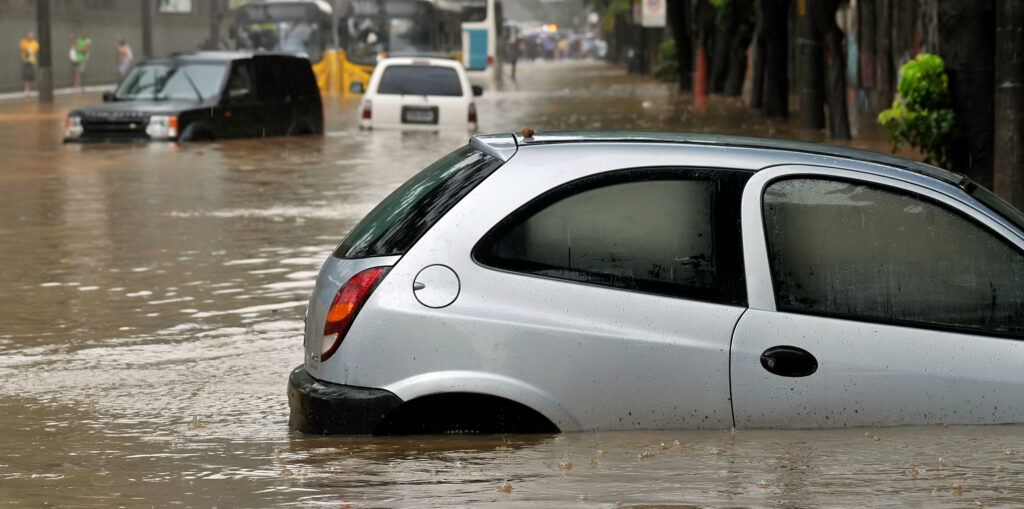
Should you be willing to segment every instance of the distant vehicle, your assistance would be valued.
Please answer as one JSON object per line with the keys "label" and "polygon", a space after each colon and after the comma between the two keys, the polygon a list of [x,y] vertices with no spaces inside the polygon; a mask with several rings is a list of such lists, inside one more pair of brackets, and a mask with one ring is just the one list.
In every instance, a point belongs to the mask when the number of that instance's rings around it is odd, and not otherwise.
{"label": "distant vehicle", "polygon": [[911,160],[850,148],[777,140],[681,133],[591,132],[534,133],[478,136],[408,180],[358,223],[322,266],[306,312],[304,363],[289,376],[290,426],[306,433],[539,432],[590,430],[693,428],[804,428],[890,425],[1024,423],[1024,214],[967,178]]}
{"label": "distant vehicle", "polygon": [[472,83],[488,84],[501,79],[505,51],[503,31],[504,24],[501,0],[459,0],[463,7],[462,35],[463,61]]}
{"label": "distant vehicle", "polygon": [[374,67],[380,59],[399,54],[445,55],[457,58],[461,56],[462,41],[460,27],[462,16],[461,6],[449,0],[350,0],[347,9],[338,20],[342,82],[345,94],[360,93],[365,90]]}
{"label": "distant vehicle", "polygon": [[336,61],[338,55],[333,33],[334,19],[332,6],[323,0],[264,0],[241,5],[235,12],[235,25],[233,34],[238,50],[282,52],[304,55],[309,59],[322,94],[327,94],[330,81],[339,79]]}
{"label": "distant vehicle", "polygon": [[115,91],[104,93],[105,104],[70,111],[66,121],[65,142],[110,141],[189,141],[227,138],[314,134],[323,133],[323,111],[320,94],[307,58],[292,55],[231,52],[196,52],[146,60],[132,68]]}
{"label": "distant vehicle", "polygon": [[482,94],[482,88],[470,84],[462,65],[457,60],[425,57],[390,57],[379,62],[369,80],[369,87],[363,97],[358,112],[361,129],[393,128],[410,130],[427,129],[463,129],[476,130],[478,121],[474,97]]}

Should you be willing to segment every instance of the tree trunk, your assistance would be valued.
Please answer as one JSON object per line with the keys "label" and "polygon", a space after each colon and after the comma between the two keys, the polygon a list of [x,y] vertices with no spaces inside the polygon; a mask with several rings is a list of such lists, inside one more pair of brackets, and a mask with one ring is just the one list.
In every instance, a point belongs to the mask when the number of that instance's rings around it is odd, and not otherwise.
{"label": "tree trunk", "polygon": [[765,0],[757,0],[755,9],[756,24],[753,39],[751,58],[753,59],[752,66],[751,85],[750,106],[756,109],[760,109],[763,104],[766,46],[767,40],[766,31],[770,29],[766,26],[764,9]]}
{"label": "tree trunk", "polygon": [[753,37],[754,15],[754,0],[730,0],[729,15],[730,47],[728,67],[723,91],[726,96],[736,97],[741,96],[749,61],[748,51]]}
{"label": "tree trunk", "polygon": [[828,79],[828,91],[827,96],[829,115],[829,125],[831,138],[839,140],[847,140],[851,138],[846,97],[846,70],[845,35],[836,22],[836,15],[839,5],[839,0],[827,0],[815,9],[818,16],[818,22],[825,35],[829,52]]}
{"label": "tree trunk", "polygon": [[824,70],[822,35],[817,22],[816,10],[823,7],[819,1],[798,0],[797,24],[798,34],[798,57],[800,61],[799,79],[800,83],[800,127],[806,129],[821,129],[825,127],[825,118],[823,105],[825,101],[823,80]]}
{"label": "tree trunk", "polygon": [[995,104],[994,145],[994,191],[1019,209],[1024,210],[1024,2],[1017,0],[996,0]]}
{"label": "tree trunk", "polygon": [[876,11],[875,0],[861,0],[858,4],[859,48],[859,69],[860,81],[859,86],[866,91],[873,92],[875,88],[875,61],[877,50],[877,44],[875,16]]}
{"label": "tree trunk", "polygon": [[878,97],[882,104],[889,104],[893,98],[893,57],[892,0],[876,0],[876,35],[878,39],[878,45],[876,49],[875,62],[876,66],[875,71],[876,82],[875,86]]}
{"label": "tree trunk", "polygon": [[789,77],[789,37],[788,20],[790,8],[790,0],[762,0],[764,7],[763,11],[766,29],[765,34],[762,104],[762,114],[767,117],[788,117],[789,95],[790,88]]}
{"label": "tree trunk", "polygon": [[692,90],[693,86],[692,75],[692,56],[693,50],[691,41],[690,18],[690,0],[668,0],[666,6],[666,17],[675,41],[677,62],[679,73],[679,85],[681,90],[686,91]]}
{"label": "tree trunk", "polygon": [[956,139],[951,147],[950,156],[954,170],[966,174],[981,185],[991,188],[993,183],[994,89],[994,59],[995,45],[994,34],[995,20],[992,0],[939,0],[939,20],[940,56],[944,59],[946,71],[949,77],[949,87],[958,125]]}
{"label": "tree trunk", "polygon": [[711,93],[722,93],[725,87],[725,83],[729,70],[732,47],[732,35],[728,29],[721,27],[716,28],[712,50],[711,73]]}

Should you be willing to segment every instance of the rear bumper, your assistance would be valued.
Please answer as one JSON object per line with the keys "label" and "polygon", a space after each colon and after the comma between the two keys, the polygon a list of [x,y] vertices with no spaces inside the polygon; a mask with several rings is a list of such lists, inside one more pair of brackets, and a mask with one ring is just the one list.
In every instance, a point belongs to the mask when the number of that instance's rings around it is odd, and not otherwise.
{"label": "rear bumper", "polygon": [[315,380],[301,365],[293,370],[289,378],[288,393],[290,412],[289,425],[291,429],[304,433],[324,435],[335,434],[372,434],[385,416],[403,402],[399,397],[386,390],[343,385]]}

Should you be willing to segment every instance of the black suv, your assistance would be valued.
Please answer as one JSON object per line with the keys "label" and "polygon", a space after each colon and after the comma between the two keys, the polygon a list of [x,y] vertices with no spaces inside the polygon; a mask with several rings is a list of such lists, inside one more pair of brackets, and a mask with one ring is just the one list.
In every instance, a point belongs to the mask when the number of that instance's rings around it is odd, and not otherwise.
{"label": "black suv", "polygon": [[133,67],[114,92],[104,93],[105,104],[76,110],[69,113],[66,123],[65,142],[93,141],[204,140],[223,138],[315,134],[323,134],[323,109],[320,95],[310,63],[306,58],[287,54],[227,52],[196,52],[146,60]]}

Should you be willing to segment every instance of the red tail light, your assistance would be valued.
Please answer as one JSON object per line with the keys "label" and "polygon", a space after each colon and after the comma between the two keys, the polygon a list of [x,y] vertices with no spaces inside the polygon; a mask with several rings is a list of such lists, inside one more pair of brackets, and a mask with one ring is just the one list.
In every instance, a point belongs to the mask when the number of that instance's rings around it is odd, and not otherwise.
{"label": "red tail light", "polygon": [[489,55],[487,59],[487,63],[489,67],[490,66],[494,64],[494,57],[491,55]]}
{"label": "red tail light", "polygon": [[368,101],[364,101],[362,111],[361,118],[368,120],[372,118],[372,112],[371,103]]}
{"label": "red tail light", "polygon": [[325,361],[337,351],[358,312],[389,269],[388,267],[376,267],[359,272],[347,281],[339,290],[328,313],[323,334],[323,347],[320,360]]}
{"label": "red tail light", "polygon": [[475,103],[470,103],[468,113],[468,122],[473,123],[477,123],[477,114],[476,110]]}

